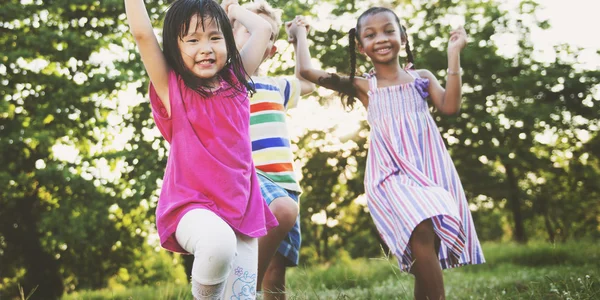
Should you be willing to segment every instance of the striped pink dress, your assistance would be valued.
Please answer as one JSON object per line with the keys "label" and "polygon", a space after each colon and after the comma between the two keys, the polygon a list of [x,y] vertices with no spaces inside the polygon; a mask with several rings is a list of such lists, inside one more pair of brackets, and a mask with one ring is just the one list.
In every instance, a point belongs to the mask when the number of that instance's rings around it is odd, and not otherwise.
{"label": "striped pink dress", "polygon": [[375,76],[368,76],[370,88],[369,94],[368,121],[371,127],[370,142],[365,179],[365,188],[371,215],[380,234],[392,252],[396,255],[401,269],[407,271],[413,262],[408,244],[412,232],[417,225],[427,219],[432,218],[435,233],[440,237],[441,242],[439,258],[442,268],[450,268],[466,264],[479,264],[485,261],[459,177],[437,127],[430,113],[426,99],[429,81],[420,77],[414,70],[408,71],[414,78],[413,82],[390,87],[378,88]]}

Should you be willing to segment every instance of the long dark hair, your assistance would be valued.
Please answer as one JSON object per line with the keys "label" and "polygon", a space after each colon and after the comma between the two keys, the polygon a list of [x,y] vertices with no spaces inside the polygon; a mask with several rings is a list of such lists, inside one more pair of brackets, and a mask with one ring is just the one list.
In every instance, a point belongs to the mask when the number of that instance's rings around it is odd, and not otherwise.
{"label": "long dark hair", "polygon": [[390,9],[382,7],[372,7],[361,14],[357,20],[356,27],[349,30],[348,34],[349,38],[350,72],[348,83],[335,74],[331,74],[331,77],[320,79],[320,81],[326,82],[337,87],[342,97],[342,104],[348,108],[352,108],[356,100],[357,94],[353,84],[356,73],[356,42],[361,43],[359,36],[363,19],[368,16],[386,12],[392,13],[400,29],[401,39],[406,41],[406,50],[408,62],[412,64],[412,68],[414,69],[414,58],[410,46],[406,29],[403,25],[401,25],[398,16]]}
{"label": "long dark hair", "polygon": [[[192,17],[198,16],[198,24],[203,26],[205,18],[212,18],[222,32],[225,40],[227,52],[227,64],[223,69],[218,72],[218,76],[227,82],[234,88],[240,92],[245,92],[244,87],[249,90],[254,91],[253,87],[249,85],[247,78],[248,74],[245,72],[241,58],[235,44],[234,36],[230,22],[225,12],[219,4],[213,0],[176,0],[170,6],[165,16],[163,28],[163,51],[168,64],[183,80],[188,87],[196,91],[201,95],[205,97],[210,94],[208,89],[210,87],[208,82],[195,76],[185,65],[179,47],[178,41],[186,35],[190,27]],[[234,75],[241,84],[234,85],[235,80]],[[229,71],[230,67],[233,72]]]}

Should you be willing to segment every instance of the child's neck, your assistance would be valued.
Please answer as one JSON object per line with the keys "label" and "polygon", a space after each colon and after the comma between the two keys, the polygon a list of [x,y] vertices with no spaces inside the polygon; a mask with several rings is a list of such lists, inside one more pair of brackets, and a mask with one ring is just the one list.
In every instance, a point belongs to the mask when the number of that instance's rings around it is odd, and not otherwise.
{"label": "child's neck", "polygon": [[378,80],[382,80],[383,79],[391,81],[394,81],[400,77],[405,72],[401,65],[397,62],[389,64],[378,64],[374,65],[374,69]]}

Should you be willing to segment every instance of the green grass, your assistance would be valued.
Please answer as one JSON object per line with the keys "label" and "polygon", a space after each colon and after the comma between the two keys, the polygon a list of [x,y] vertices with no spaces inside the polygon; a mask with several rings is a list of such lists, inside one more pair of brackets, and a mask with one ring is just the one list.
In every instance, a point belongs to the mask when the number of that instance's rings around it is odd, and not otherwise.
{"label": "green grass", "polygon": [[[600,246],[592,243],[572,243],[561,245],[538,243],[525,246],[512,244],[483,244],[487,263],[482,265],[468,266],[444,271],[447,299],[600,299]],[[400,272],[394,260],[385,258],[361,259],[342,262],[333,265],[293,268],[288,273],[288,299],[296,300],[313,299],[321,300],[332,299],[412,299],[413,279],[411,275]],[[179,286],[159,284],[151,287],[141,287],[118,291],[99,291],[83,292],[66,296],[63,300],[122,299],[192,299],[187,286]]]}

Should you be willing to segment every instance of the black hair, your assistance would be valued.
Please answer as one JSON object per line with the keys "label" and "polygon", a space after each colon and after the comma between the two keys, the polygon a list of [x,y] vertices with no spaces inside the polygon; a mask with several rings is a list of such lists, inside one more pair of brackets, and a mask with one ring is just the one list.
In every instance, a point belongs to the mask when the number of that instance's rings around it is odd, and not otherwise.
{"label": "black hair", "polygon": [[[240,92],[244,92],[244,85],[248,90],[255,91],[246,79],[249,75],[245,72],[240,55],[236,47],[232,27],[227,15],[220,5],[215,0],[176,0],[170,5],[165,16],[163,27],[163,49],[166,60],[169,65],[183,80],[186,85],[197,92],[204,97],[210,94],[209,87],[209,83],[204,80],[197,77],[186,67],[180,50],[178,41],[186,35],[190,27],[191,20],[194,16],[198,16],[198,24],[204,25],[204,20],[209,17],[215,22],[222,33],[226,44],[227,54],[227,65],[217,73],[222,79],[229,83],[234,82],[234,75],[242,85],[230,85]],[[231,67],[232,72],[228,71]]]}
{"label": "black hair", "polygon": [[359,36],[360,32],[362,19],[368,16],[386,12],[391,13],[394,17],[401,32],[401,39],[406,40],[406,47],[407,59],[412,65],[413,70],[414,68],[414,58],[410,46],[406,29],[403,25],[401,25],[398,16],[390,9],[382,7],[371,7],[360,15],[357,21],[356,27],[349,30],[348,34],[349,38],[350,72],[348,83],[340,78],[340,76],[333,74],[328,78],[320,78],[319,81],[328,83],[336,87],[342,96],[342,104],[348,108],[352,108],[356,100],[357,95],[353,83],[356,73],[356,42],[361,43]]}

